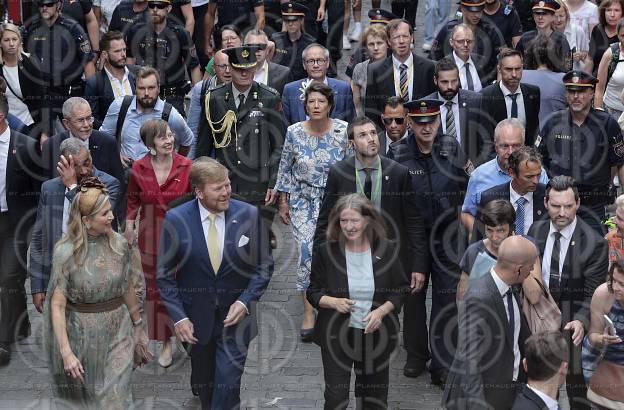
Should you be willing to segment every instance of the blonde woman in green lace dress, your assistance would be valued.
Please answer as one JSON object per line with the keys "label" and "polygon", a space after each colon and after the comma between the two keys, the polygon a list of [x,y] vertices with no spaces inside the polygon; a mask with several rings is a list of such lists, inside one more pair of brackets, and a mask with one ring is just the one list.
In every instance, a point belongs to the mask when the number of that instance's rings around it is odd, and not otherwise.
{"label": "blonde woman in green lace dress", "polygon": [[61,408],[102,409],[124,409],[133,408],[133,403],[130,381],[135,343],[147,344],[147,336],[143,328],[139,307],[144,289],[144,283],[137,249],[129,247],[124,237],[111,229],[112,213],[108,195],[102,183],[96,177],[83,182],[71,205],[67,231],[55,248],[53,259],[53,268],[45,305],[44,340],[53,382],[53,391],[56,406]]}

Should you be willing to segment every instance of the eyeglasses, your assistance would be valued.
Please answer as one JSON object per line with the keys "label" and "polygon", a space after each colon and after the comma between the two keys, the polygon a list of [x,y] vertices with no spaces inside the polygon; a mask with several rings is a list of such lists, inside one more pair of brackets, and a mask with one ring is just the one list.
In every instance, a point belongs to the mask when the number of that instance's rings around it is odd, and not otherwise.
{"label": "eyeglasses", "polygon": [[244,44],[247,46],[252,47],[256,47],[260,50],[265,50],[267,48],[267,44],[259,43],[255,43],[251,44]]}
{"label": "eyeglasses", "polygon": [[459,44],[463,44],[470,45],[474,43],[474,40],[466,39],[453,39],[454,42]]}
{"label": "eyeglasses", "polygon": [[327,61],[328,60],[324,58],[320,58],[318,59],[309,59],[305,60],[305,63],[308,65],[320,65],[318,66],[325,64]]}
{"label": "eyeglasses", "polygon": [[55,6],[56,4],[56,2],[52,2],[54,3],[43,3],[38,5],[39,8],[51,8]]}
{"label": "eyeglasses", "polygon": [[90,124],[94,122],[94,117],[92,116],[88,116],[90,117],[75,119],[71,119],[70,122],[80,125],[85,124]]}
{"label": "eyeglasses", "polygon": [[213,64],[213,67],[217,68],[224,71],[229,69],[231,67],[227,64]]}
{"label": "eyeglasses", "polygon": [[160,10],[167,8],[169,5],[170,4],[162,3],[155,3],[151,2],[147,4],[150,9],[154,9],[156,8]]}
{"label": "eyeglasses", "polygon": [[391,125],[393,121],[396,122],[397,125],[403,125],[405,121],[405,118],[403,117],[384,117],[383,120],[384,125],[389,126]]}

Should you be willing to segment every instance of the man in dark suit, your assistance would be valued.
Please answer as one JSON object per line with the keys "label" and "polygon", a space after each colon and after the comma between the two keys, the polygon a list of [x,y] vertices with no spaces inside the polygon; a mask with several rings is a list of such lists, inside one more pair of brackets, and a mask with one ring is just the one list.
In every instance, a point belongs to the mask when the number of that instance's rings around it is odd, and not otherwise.
{"label": "man in dark suit", "polygon": [[104,62],[104,67],[94,75],[88,78],[86,82],[84,95],[91,107],[94,118],[95,128],[99,128],[106,116],[109,107],[116,97],[134,94],[136,86],[135,79],[135,75],[139,67],[135,65],[126,65],[126,44],[122,33],[117,31],[110,31],[105,33],[100,41],[101,45],[101,57]]}
{"label": "man in dark suit", "polygon": [[10,359],[10,345],[18,340],[25,338],[31,333],[26,306],[26,296],[24,287],[26,276],[26,256],[30,230],[34,223],[35,212],[40,186],[39,177],[40,170],[36,160],[38,151],[35,140],[9,129],[6,119],[9,109],[7,98],[0,94],[0,260],[0,365],[7,365]]}
{"label": "man in dark suit", "polygon": [[561,333],[557,331],[537,333],[531,336],[525,341],[525,357],[522,362],[523,368],[527,375],[527,384],[519,391],[513,406],[511,410],[534,410],[559,409],[557,399],[560,386],[565,382],[568,366],[568,348],[565,339]]}
{"label": "man in dark suit", "polygon": [[445,57],[455,62],[459,70],[461,88],[472,91],[478,92],[485,86],[489,85],[496,76],[496,70],[492,70],[493,67],[488,67],[488,61],[482,56],[473,52],[475,45],[475,36],[471,27],[463,22],[454,26],[449,37],[450,45],[453,51]]}
{"label": "man in dark suit", "polygon": [[511,177],[511,181],[493,187],[481,193],[481,197],[477,211],[477,216],[473,225],[472,242],[482,239],[484,234],[484,228],[480,216],[480,210],[484,208],[486,204],[493,200],[502,199],[510,201],[516,210],[515,233],[521,235],[526,235],[534,221],[546,218],[547,214],[544,201],[546,185],[539,183],[542,162],[540,153],[533,147],[524,146],[510,154],[508,161],[508,172]]}
{"label": "man in dark suit", "polygon": [[56,134],[44,142],[42,149],[45,172],[48,178],[53,178],[57,176],[56,166],[60,153],[60,144],[66,139],[71,137],[78,138],[88,148],[96,168],[123,182],[123,169],[120,158],[118,145],[114,137],[106,133],[93,129],[94,121],[89,103],[81,97],[70,97],[63,105],[63,121],[66,131]]}
{"label": "man in dark suit", "polygon": [[331,118],[336,118],[349,122],[355,114],[355,109],[353,101],[353,97],[350,85],[345,81],[327,77],[327,72],[330,66],[329,51],[324,47],[316,43],[306,46],[303,52],[303,62],[308,78],[296,80],[287,84],[284,88],[282,99],[284,113],[288,126],[307,119],[307,114],[305,113],[303,96],[306,88],[312,81],[324,82],[333,89],[335,95],[334,99],[335,103],[330,115]]}
{"label": "man in dark suit", "polygon": [[[350,123],[348,130],[348,138],[355,151],[355,156],[336,163],[329,170],[324,196],[317,222],[314,240],[315,249],[325,241],[329,215],[336,202],[341,196],[357,192],[362,193],[373,200],[377,208],[381,210],[387,225],[389,238],[397,240],[401,246],[401,259],[406,277],[410,279],[418,273],[423,276],[428,269],[428,255],[423,220],[415,201],[409,170],[405,167],[388,158],[379,155],[379,143],[374,122],[365,117],[360,117]],[[406,367],[406,374],[411,377],[416,377],[424,371],[429,355],[426,319],[426,311],[423,310],[414,315],[414,322],[411,327],[414,331],[404,330],[409,341],[408,351],[414,356]],[[425,296],[423,292],[423,307]]]}
{"label": "man in dark suit", "polygon": [[516,385],[525,378],[520,366],[524,342],[530,335],[530,329],[521,308],[521,303],[512,290],[513,285],[520,284],[529,276],[539,252],[530,240],[520,236],[512,236],[505,239],[500,245],[496,264],[489,273],[472,282],[465,294],[464,308],[459,323],[459,342],[443,396],[442,403],[448,410],[481,409],[490,408],[498,410],[510,409],[516,394]]}
{"label": "man in dark suit", "polygon": [[386,156],[391,148],[392,144],[397,142],[408,135],[408,121],[407,110],[404,105],[403,101],[400,97],[392,96],[387,99],[384,108],[381,118],[384,127],[384,131],[379,134],[379,155]]}
{"label": "man in dark suit", "polygon": [[525,139],[525,145],[532,146],[537,136],[539,129],[540,92],[539,88],[528,84],[520,83],[522,77],[523,61],[522,54],[516,50],[505,48],[499,52],[497,69],[501,80],[481,90],[483,112],[490,116],[486,126],[493,128],[502,120],[508,118],[518,118],[526,128]]}
{"label": "man in dark suit", "polygon": [[205,158],[193,164],[190,179],[198,199],[177,206],[166,214],[161,238],[157,266],[157,280],[161,298],[174,324],[177,337],[183,342],[192,344],[191,361],[194,382],[203,409],[231,409],[240,407],[240,385],[249,343],[257,333],[255,305],[266,289],[273,271],[273,261],[270,255],[268,236],[263,228],[257,207],[230,198],[231,189],[227,169],[213,159]]}
{"label": "man in dark suit", "polygon": [[29,257],[29,272],[31,280],[31,291],[34,305],[39,312],[43,312],[43,305],[52,268],[51,264],[54,246],[66,230],[71,202],[77,193],[78,185],[85,178],[93,176],[99,178],[101,182],[105,184],[110,197],[111,205],[114,209],[121,185],[117,179],[93,167],[93,163],[88,148],[79,140],[75,138],[70,138],[63,141],[60,145],[61,156],[57,165],[57,169],[60,176],[46,181],[42,184],[32,238]]}
{"label": "man in dark suit", "polygon": [[577,212],[580,205],[579,193],[574,180],[568,176],[557,176],[550,180],[546,191],[545,204],[550,219],[534,223],[528,233],[536,242],[542,262],[542,275],[544,284],[548,287],[553,298],[558,305],[562,315],[561,328],[569,335],[566,339],[569,345],[569,369],[566,385],[571,409],[590,409],[586,397],[587,389],[583,375],[581,363],[581,341],[589,329],[591,299],[597,286],[604,282],[608,268],[608,247],[606,241],[581,218],[577,217]]}
{"label": "man in dark suit", "polygon": [[436,91],[435,85],[433,81],[434,75],[434,62],[413,53],[410,47],[413,42],[413,29],[408,22],[402,19],[396,19],[389,22],[386,29],[388,40],[393,55],[369,65],[368,69],[365,105],[366,116],[372,119],[378,126],[382,128],[381,117],[387,96],[399,96],[405,101],[415,100]]}
{"label": "man in dark suit", "polygon": [[470,159],[474,166],[478,166],[492,158],[494,150],[493,139],[489,133],[489,129],[483,126],[482,100],[480,94],[460,87],[460,79],[459,70],[454,61],[444,58],[436,63],[434,79],[438,91],[424,98],[440,100],[444,103],[441,108],[441,129],[443,134],[454,137],[459,144],[466,157]]}
{"label": "man in dark suit", "polygon": [[290,68],[267,60],[267,53],[268,37],[264,31],[257,29],[253,29],[245,35],[245,45],[257,47],[256,52],[257,66],[254,81],[264,84],[278,91],[282,95],[286,84],[293,81],[293,77]]}

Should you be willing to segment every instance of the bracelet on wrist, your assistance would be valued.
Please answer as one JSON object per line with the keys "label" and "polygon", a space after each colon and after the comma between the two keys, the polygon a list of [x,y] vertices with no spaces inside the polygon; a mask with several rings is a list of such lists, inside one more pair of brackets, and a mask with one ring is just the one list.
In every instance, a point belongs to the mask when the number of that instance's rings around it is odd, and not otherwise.
{"label": "bracelet on wrist", "polygon": [[143,320],[141,317],[139,320],[135,321],[132,322],[133,326],[134,327],[138,327],[142,325],[143,324]]}

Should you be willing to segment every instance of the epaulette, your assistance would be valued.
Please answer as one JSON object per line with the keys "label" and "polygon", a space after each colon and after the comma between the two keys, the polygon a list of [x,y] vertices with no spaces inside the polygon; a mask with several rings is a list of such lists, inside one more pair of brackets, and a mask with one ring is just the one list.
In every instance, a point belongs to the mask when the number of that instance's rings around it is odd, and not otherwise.
{"label": "epaulette", "polygon": [[269,86],[262,83],[257,83],[259,87],[260,88],[270,92],[278,96],[279,96],[279,92],[275,89]]}

